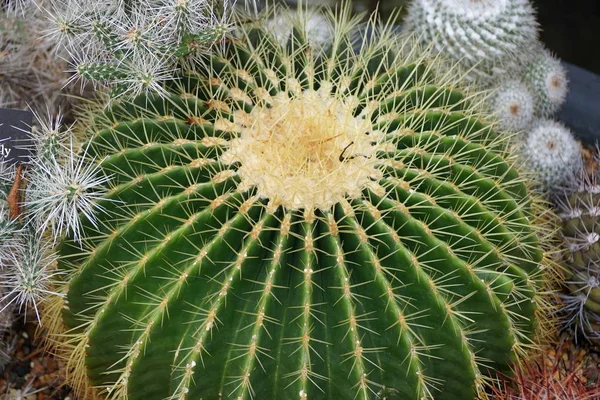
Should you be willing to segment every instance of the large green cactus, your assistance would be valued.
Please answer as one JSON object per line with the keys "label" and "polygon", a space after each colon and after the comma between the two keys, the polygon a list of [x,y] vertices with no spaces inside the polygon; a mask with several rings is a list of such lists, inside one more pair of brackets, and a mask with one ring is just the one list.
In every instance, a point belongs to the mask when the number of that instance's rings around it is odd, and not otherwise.
{"label": "large green cactus", "polygon": [[64,301],[55,303],[69,331],[54,336],[68,353],[73,385],[88,381],[102,397],[138,399],[471,399],[482,395],[486,378],[494,370],[506,371],[510,362],[534,344],[545,260],[539,242],[537,207],[524,182],[507,158],[502,141],[478,114],[476,96],[463,94],[452,75],[437,76],[435,67],[416,55],[412,42],[403,41],[384,28],[357,51],[349,36],[357,21],[333,14],[335,35],[327,51],[315,52],[308,47],[302,23],[298,23],[284,48],[263,27],[247,27],[214,55],[208,55],[202,68],[168,84],[169,97],[142,96],[132,101],[119,100],[91,123],[87,151],[112,178],[95,225],[83,221],[83,242],[64,241],[61,268],[67,272]]}

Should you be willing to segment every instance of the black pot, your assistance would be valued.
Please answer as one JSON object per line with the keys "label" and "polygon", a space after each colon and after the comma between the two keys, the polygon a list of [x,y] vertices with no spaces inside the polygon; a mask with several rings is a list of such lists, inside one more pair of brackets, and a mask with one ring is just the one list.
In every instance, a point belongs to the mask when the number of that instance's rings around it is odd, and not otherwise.
{"label": "black pot", "polygon": [[569,85],[569,92],[566,101],[558,115],[557,118],[571,128],[576,136],[586,143],[592,143],[600,142],[600,76],[584,69],[564,62],[564,64],[568,71]]}

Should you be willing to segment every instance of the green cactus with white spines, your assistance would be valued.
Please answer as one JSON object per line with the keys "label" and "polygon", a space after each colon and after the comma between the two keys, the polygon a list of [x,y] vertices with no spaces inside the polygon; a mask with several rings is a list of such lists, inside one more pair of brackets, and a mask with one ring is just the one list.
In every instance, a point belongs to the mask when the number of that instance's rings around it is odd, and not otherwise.
{"label": "green cactus with white spines", "polygon": [[470,399],[485,396],[485,382],[494,371],[507,371],[511,362],[533,347],[536,330],[545,322],[537,316],[546,303],[540,294],[545,286],[544,270],[549,265],[539,241],[546,232],[538,217],[539,206],[507,156],[504,143],[479,112],[479,96],[462,91],[452,73],[441,77],[411,42],[401,41],[386,27],[355,52],[349,35],[359,21],[344,14],[330,17],[335,30],[331,47],[314,54],[299,23],[284,47],[263,26],[245,27],[242,36],[228,42],[216,55],[206,55],[203,66],[165,85],[168,97],[149,95],[116,102],[88,123],[88,154],[110,180],[96,216],[97,226],[82,220],[82,242],[67,239],[62,245],[60,267],[66,275],[62,296],[47,307],[45,320],[60,353],[64,351],[72,385],[81,393],[92,391],[109,399],[376,399]]}
{"label": "green cactus with white spines", "polygon": [[406,21],[407,29],[419,36],[422,42],[454,61],[462,64],[468,71],[471,78],[483,83],[490,83],[499,75],[516,66],[521,54],[538,41],[538,27],[530,0],[413,0],[408,7],[408,15]]}

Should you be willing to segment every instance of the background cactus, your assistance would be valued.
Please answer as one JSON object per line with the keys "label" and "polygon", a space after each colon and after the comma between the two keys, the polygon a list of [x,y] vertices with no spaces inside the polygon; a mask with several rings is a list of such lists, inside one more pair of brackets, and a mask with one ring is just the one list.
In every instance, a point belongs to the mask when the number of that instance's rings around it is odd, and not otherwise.
{"label": "background cactus", "polygon": [[409,6],[406,22],[408,30],[412,31],[427,45],[432,46],[435,50],[451,59],[464,65],[473,79],[487,83],[491,82],[496,75],[504,73],[508,68],[514,67],[519,60],[519,56],[537,42],[538,28],[533,8],[528,0],[473,1],[469,0],[413,0]]}
{"label": "background cactus", "polygon": [[[538,27],[530,0],[473,1],[469,0],[414,0],[410,3],[406,24],[409,32],[416,34],[424,44],[432,47],[447,59],[462,63],[472,81],[497,91],[491,100],[490,105],[503,128],[513,132],[529,129],[533,118],[548,118],[554,115],[565,101],[568,89],[567,71],[561,64],[545,47],[538,38]],[[512,112],[518,108],[519,113]]]}
{"label": "background cactus", "polygon": [[502,377],[492,391],[494,400],[539,400],[543,399],[564,400],[594,400],[600,398],[600,385],[594,377],[597,362],[595,350],[574,344],[571,338],[567,340],[562,336],[557,344],[543,349],[538,356],[529,360],[525,364],[515,366],[515,370],[512,376]]}
{"label": "background cactus", "polygon": [[[110,86],[113,98],[128,93],[135,95],[149,91],[162,91],[161,80],[170,79],[185,56],[193,58],[223,38],[229,28],[229,17],[235,1],[191,0],[161,0],[155,1],[139,0],[128,2],[117,0],[98,2],[82,2],[78,0],[52,0],[51,6],[47,8],[53,27],[49,35],[65,46],[75,65],[76,77],[99,84]],[[246,6],[256,8],[255,1],[245,1]]]}
{"label": "background cactus", "polygon": [[[56,113],[60,110],[68,114],[73,101],[71,89],[63,87],[69,77],[68,64],[65,60],[66,53],[56,48],[56,44],[44,34],[49,25],[45,15],[42,10],[29,2],[24,3],[9,1],[4,9],[0,3],[0,72],[0,107],[25,109],[29,107],[40,113]],[[40,6],[48,5],[48,0],[37,0]],[[22,12],[26,13],[25,17]]]}
{"label": "background cactus", "polygon": [[547,118],[555,114],[563,104],[566,99],[568,88],[568,82],[566,70],[562,65],[559,59],[553,56],[548,49],[540,47],[540,49],[534,52],[525,66],[525,73],[524,78],[535,97],[536,110],[535,111],[537,116]]}
{"label": "background cactus", "polygon": [[598,344],[600,340],[600,228],[599,220],[600,214],[600,186],[597,182],[597,170],[590,175],[583,173],[576,179],[558,202],[561,213],[559,214],[562,219],[562,233],[567,251],[567,265],[569,269],[569,274],[565,282],[567,290],[563,297],[564,303],[563,310],[567,317],[567,326],[573,327],[576,333]]}
{"label": "background cactus", "polygon": [[[88,182],[94,182],[94,169],[88,166],[84,168],[77,157],[65,150],[64,139],[69,136],[69,130],[61,129],[61,114],[54,118],[49,114],[49,120],[36,119],[40,116],[37,113],[32,134],[33,144],[30,161],[21,160],[18,168],[14,165],[9,166],[0,159],[0,301],[3,305],[1,311],[15,309],[27,318],[28,311],[32,311],[39,321],[38,307],[47,295],[53,293],[51,286],[56,276],[61,273],[55,270],[57,256],[53,245],[66,230],[77,236],[78,214],[91,214],[92,206],[87,206],[86,200],[93,195],[93,187]],[[45,235],[49,227],[53,236]]]}
{"label": "background cactus", "polygon": [[82,218],[81,240],[66,240],[61,247],[60,271],[66,275],[60,296],[46,308],[45,321],[59,350],[66,355],[72,384],[82,393],[92,386],[105,397],[116,399],[287,398],[333,398],[472,399],[483,395],[486,378],[495,370],[506,371],[510,362],[533,346],[536,331],[543,323],[545,271],[549,265],[541,246],[547,233],[538,204],[506,154],[505,140],[493,131],[479,112],[480,98],[462,90],[453,70],[441,76],[411,42],[400,41],[387,26],[355,52],[349,35],[359,21],[342,13],[330,16],[335,32],[330,48],[313,53],[304,24],[295,25],[285,47],[263,26],[245,26],[240,36],[205,58],[198,71],[164,83],[165,96],[150,94],[131,100],[123,98],[86,122],[87,154],[109,180],[94,223]]}
{"label": "background cactus", "polygon": [[535,121],[523,144],[517,149],[522,153],[524,166],[533,173],[542,185],[544,190],[554,191],[569,184],[569,180],[583,168],[583,162],[580,143],[576,140],[572,132],[561,123],[547,119],[541,119]]}
{"label": "background cactus", "polygon": [[503,80],[496,85],[493,93],[489,101],[491,110],[495,114],[499,121],[499,126],[501,130],[512,132],[522,132],[530,128],[534,118],[535,104],[533,96],[526,84],[517,79],[511,79],[507,80]]}

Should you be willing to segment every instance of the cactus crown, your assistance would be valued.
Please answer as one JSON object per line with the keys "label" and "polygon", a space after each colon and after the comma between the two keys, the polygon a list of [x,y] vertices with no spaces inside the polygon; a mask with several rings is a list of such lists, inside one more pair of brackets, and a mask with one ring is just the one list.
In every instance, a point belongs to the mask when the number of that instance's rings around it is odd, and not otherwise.
{"label": "cactus crown", "polygon": [[[206,55],[203,66],[165,85],[166,97],[151,95],[119,101],[89,121],[88,153],[110,179],[96,216],[97,226],[82,220],[82,243],[67,239],[61,249],[61,267],[67,276],[60,296],[47,310],[46,321],[67,357],[74,385],[84,391],[87,381],[103,396],[116,399],[393,398],[471,399],[485,395],[484,382],[493,370],[506,370],[509,362],[532,346],[536,329],[543,321],[535,317],[544,300],[540,296],[546,262],[539,241],[538,205],[506,155],[504,143],[479,114],[479,97],[460,90],[452,73],[437,75],[435,64],[419,55],[414,43],[396,38],[388,25],[371,22],[378,34],[360,44],[349,39],[358,22],[346,9],[329,15],[335,29],[331,45],[315,53],[309,45],[302,12],[284,46],[263,26],[246,26],[215,55]],[[61,313],[67,332],[56,322]]]}

